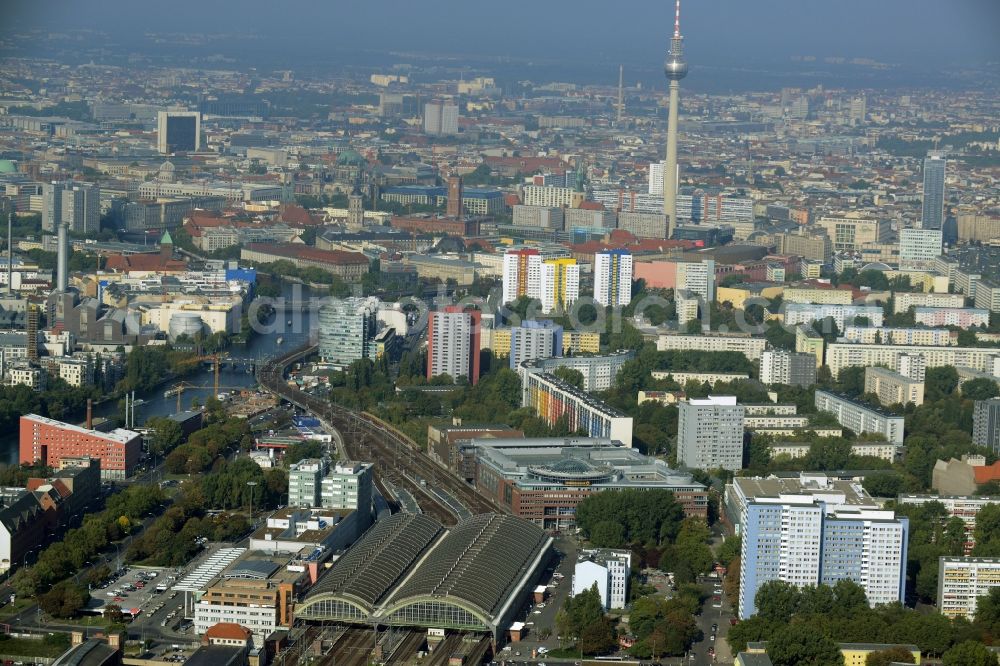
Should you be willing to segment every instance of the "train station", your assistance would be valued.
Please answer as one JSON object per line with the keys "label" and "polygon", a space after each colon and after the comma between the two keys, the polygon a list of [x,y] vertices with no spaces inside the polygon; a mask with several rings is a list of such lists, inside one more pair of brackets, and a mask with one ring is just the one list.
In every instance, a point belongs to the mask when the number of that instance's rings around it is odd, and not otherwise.
{"label": "train station", "polygon": [[523,608],[553,555],[552,538],[536,525],[513,516],[491,513],[473,516],[448,529],[423,514],[397,514],[379,521],[322,576],[295,611],[296,619],[314,623],[339,623],[351,625],[438,629],[487,634],[498,642]]}

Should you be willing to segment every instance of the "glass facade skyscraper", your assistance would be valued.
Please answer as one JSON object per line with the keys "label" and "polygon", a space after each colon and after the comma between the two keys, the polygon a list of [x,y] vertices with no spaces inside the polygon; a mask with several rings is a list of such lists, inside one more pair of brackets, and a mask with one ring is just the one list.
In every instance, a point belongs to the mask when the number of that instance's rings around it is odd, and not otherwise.
{"label": "glass facade skyscraper", "polygon": [[932,153],[925,158],[923,168],[923,201],[921,222],[923,229],[941,230],[943,226],[944,218],[945,184],[946,170],[946,159],[941,155]]}

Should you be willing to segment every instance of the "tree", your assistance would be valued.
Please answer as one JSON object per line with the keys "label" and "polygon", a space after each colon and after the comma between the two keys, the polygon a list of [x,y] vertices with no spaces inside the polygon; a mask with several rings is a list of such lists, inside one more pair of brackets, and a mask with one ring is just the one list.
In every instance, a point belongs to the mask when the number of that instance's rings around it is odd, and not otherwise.
{"label": "tree", "polygon": [[993,587],[988,594],[978,598],[976,606],[975,622],[976,626],[981,627],[983,631],[995,637],[1000,631],[1000,587]]}
{"label": "tree", "polygon": [[603,655],[612,651],[617,645],[613,626],[609,618],[603,617],[586,625],[581,632],[578,646],[581,652],[586,655]]}
{"label": "tree", "polygon": [[85,604],[89,598],[89,593],[85,588],[70,581],[64,581],[54,586],[49,592],[38,597],[38,604],[45,613],[57,618],[73,618]]}
{"label": "tree", "polygon": [[865,609],[869,607],[866,595],[863,588],[855,582],[848,579],[842,579],[833,585],[833,590],[835,598],[835,607],[838,613],[845,615]]}
{"label": "tree", "polygon": [[552,374],[558,378],[572,385],[581,390],[583,390],[585,385],[585,379],[582,373],[576,369],[568,367],[556,367]]}
{"label": "tree", "polygon": [[1000,395],[1000,388],[992,378],[975,378],[964,383],[961,387],[962,397],[969,400],[986,400]]}
{"label": "tree", "polygon": [[741,537],[737,536],[727,536],[719,548],[717,554],[719,561],[724,564],[727,568],[732,561],[740,555],[741,551]]}
{"label": "tree", "polygon": [[183,430],[177,421],[162,417],[153,417],[146,422],[146,427],[152,430],[152,436],[149,441],[149,452],[161,456],[175,449],[183,441]]}
{"label": "tree", "polygon": [[625,544],[625,532],[624,527],[620,522],[614,521],[606,520],[595,524],[589,539],[595,547],[621,548]]}
{"label": "tree", "polygon": [[884,650],[876,651],[868,654],[866,658],[865,666],[889,666],[894,663],[916,664],[915,659],[911,651],[901,646],[894,646]]}
{"label": "tree", "polygon": [[798,609],[800,594],[798,589],[792,584],[779,580],[773,580],[765,583],[758,588],[755,598],[755,603],[759,616],[767,620],[785,623],[789,621]]}
{"label": "tree", "polygon": [[103,615],[105,619],[114,624],[120,624],[124,622],[124,615],[121,607],[115,604],[109,604],[105,607]]}
{"label": "tree", "polygon": [[843,657],[836,643],[822,634],[817,628],[808,624],[799,623],[794,625],[783,625],[768,641],[767,652],[774,666],[843,666]]}
{"label": "tree", "polygon": [[884,472],[877,472],[866,476],[862,483],[863,488],[870,494],[875,497],[897,497],[903,488],[903,479],[897,471],[886,471]]}
{"label": "tree", "polygon": [[937,402],[954,392],[958,386],[958,375],[956,369],[952,366],[927,368],[925,375],[925,402]]}
{"label": "tree", "polygon": [[969,640],[954,646],[943,654],[942,661],[944,666],[997,666],[997,656],[982,643],[977,641]]}

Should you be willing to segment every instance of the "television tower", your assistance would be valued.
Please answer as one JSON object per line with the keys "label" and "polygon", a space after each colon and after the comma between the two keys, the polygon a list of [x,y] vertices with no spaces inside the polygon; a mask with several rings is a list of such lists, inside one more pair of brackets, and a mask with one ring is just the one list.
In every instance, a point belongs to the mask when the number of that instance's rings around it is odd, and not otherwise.
{"label": "television tower", "polygon": [[671,238],[677,225],[676,216],[677,176],[677,137],[679,94],[679,83],[687,74],[688,66],[683,56],[683,38],[680,32],[680,0],[676,0],[674,31],[664,65],[665,74],[669,82],[669,101],[666,158],[663,173],[664,213],[667,219],[667,237]]}
{"label": "television tower", "polygon": [[623,65],[620,65],[619,72],[618,90],[617,109],[617,123],[620,125],[623,119],[624,111],[624,100],[623,77]]}

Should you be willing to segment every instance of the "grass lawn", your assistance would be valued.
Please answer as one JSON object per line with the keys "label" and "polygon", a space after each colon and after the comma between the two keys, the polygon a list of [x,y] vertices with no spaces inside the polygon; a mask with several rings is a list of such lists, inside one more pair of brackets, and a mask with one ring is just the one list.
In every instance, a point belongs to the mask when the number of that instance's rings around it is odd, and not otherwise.
{"label": "grass lawn", "polygon": [[101,628],[107,628],[111,623],[101,615],[84,615],[77,618],[67,619],[58,621],[66,624],[77,625],[82,627]]}
{"label": "grass lawn", "polygon": [[38,657],[47,657],[52,658],[57,657],[69,647],[69,637],[63,633],[59,640],[48,639],[36,640],[31,639],[11,638],[4,640],[0,640],[0,653],[15,656]]}
{"label": "grass lawn", "polygon": [[19,613],[35,603],[31,598],[17,598],[13,604],[8,604],[0,608],[0,617],[10,617]]}
{"label": "grass lawn", "polygon": [[539,655],[538,659],[546,658],[555,659],[573,659],[578,660],[581,658],[579,650],[572,646],[565,648],[561,648],[549,650],[544,656]]}

